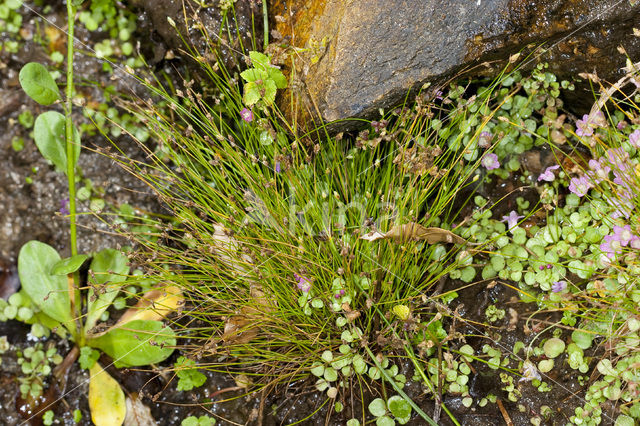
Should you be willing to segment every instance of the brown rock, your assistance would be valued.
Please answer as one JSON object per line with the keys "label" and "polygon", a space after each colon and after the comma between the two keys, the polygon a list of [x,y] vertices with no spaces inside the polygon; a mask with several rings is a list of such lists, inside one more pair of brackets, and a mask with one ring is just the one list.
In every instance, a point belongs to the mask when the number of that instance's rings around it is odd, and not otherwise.
{"label": "brown rock", "polygon": [[[331,121],[354,117],[375,118],[378,110],[401,102],[408,90],[415,90],[427,82],[440,83],[464,70],[473,68],[471,73],[491,74],[500,71],[508,57],[531,44],[550,46],[546,53],[539,52],[529,61],[530,65],[543,61],[550,61],[550,69],[561,77],[575,77],[580,72],[595,70],[604,79],[616,80],[626,59],[615,50],[618,45],[623,45],[632,58],[640,52],[640,40],[632,35],[632,26],[638,24],[640,4],[633,6],[626,0],[328,0],[275,0],[271,4],[276,30],[295,47],[307,49],[295,56],[295,80],[292,86],[305,113]],[[473,66],[483,61],[502,60],[490,68]],[[334,126],[335,131],[349,128],[348,123]],[[290,105],[281,103],[283,110],[290,111]],[[289,96],[281,96],[281,102],[288,102]],[[589,93],[586,101],[594,99]]]}

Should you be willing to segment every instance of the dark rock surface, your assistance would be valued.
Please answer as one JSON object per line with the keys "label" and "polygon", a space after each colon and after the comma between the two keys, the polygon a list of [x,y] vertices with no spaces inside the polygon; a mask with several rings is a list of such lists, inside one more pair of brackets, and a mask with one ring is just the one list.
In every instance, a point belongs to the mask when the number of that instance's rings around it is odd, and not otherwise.
{"label": "dark rock surface", "polygon": [[[273,13],[281,16],[275,20],[278,31],[295,46],[307,49],[297,57],[296,67],[301,84],[295,85],[308,113],[314,115],[318,110],[323,119],[331,121],[352,117],[374,117],[378,109],[401,102],[408,90],[418,88],[426,82],[438,83],[483,61],[502,60],[491,67],[477,67],[471,72],[489,74],[499,72],[508,57],[531,44],[546,44],[548,53],[537,52],[530,61],[531,65],[548,60],[552,71],[563,77],[574,77],[580,72],[596,71],[603,78],[615,81],[626,58],[615,49],[623,45],[633,60],[640,52],[640,40],[632,35],[632,27],[640,24],[640,4],[631,5],[629,1],[611,0],[430,0],[412,1],[390,0],[291,0],[273,2]],[[589,101],[594,98],[583,92]]]}
{"label": "dark rock surface", "polygon": [[[194,0],[130,0],[129,3],[145,12],[151,24],[147,30],[151,32],[151,37],[158,40],[162,40],[167,48],[172,49],[176,52],[185,51],[185,41],[200,55],[208,54],[212,47],[217,48],[228,68],[234,68],[241,57],[240,53],[243,49],[252,50],[252,36],[259,42],[262,38],[262,7],[254,0],[236,0],[233,11],[224,12],[219,6],[219,1],[207,2],[211,7],[202,8]],[[168,23],[168,16],[176,23],[176,29]],[[204,36],[200,24],[205,27],[208,38]],[[224,31],[219,31],[224,21]],[[205,57],[212,63],[214,59]]]}

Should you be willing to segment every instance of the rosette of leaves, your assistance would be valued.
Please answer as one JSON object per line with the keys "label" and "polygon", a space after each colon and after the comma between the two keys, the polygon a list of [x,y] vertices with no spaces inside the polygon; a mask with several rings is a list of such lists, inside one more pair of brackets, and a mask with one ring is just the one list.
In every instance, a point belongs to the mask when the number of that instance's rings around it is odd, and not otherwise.
{"label": "rosette of leaves", "polygon": [[[19,293],[23,302],[28,301],[33,313],[25,322],[42,326],[66,336],[79,347],[81,367],[91,371],[89,403],[95,425],[108,424],[113,415],[124,418],[124,393],[117,382],[96,363],[99,356],[98,349],[113,358],[115,367],[141,366],[161,362],[171,355],[176,344],[175,332],[160,320],[165,315],[175,309],[181,298],[180,293],[170,287],[145,293],[136,306],[131,308],[123,314],[116,324],[108,327],[99,323],[120,292],[120,287],[129,273],[128,258],[117,250],[105,249],[93,255],[90,262],[86,292],[74,287],[72,276],[91,258],[87,255],[77,255],[63,259],[53,247],[38,241],[30,241],[23,246],[18,256],[18,271],[22,287]],[[75,312],[82,312],[84,307],[86,312],[80,319]]]}
{"label": "rosette of leaves", "polygon": [[243,102],[246,106],[251,107],[261,102],[264,106],[269,106],[274,103],[277,89],[283,89],[287,87],[287,80],[280,69],[270,64],[270,60],[268,56],[262,53],[252,50],[249,54],[252,66],[241,73],[241,76],[245,81],[243,97]]}

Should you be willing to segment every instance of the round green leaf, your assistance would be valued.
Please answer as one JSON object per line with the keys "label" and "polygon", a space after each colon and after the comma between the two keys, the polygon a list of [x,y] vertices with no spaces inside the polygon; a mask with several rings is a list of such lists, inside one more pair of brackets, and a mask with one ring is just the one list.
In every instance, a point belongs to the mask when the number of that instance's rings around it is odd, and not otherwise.
{"label": "round green leaf", "polygon": [[398,395],[394,395],[388,399],[387,404],[389,409],[393,415],[397,418],[405,418],[411,416],[411,407],[409,403],[405,399]]}
{"label": "round green leaf", "polygon": [[572,334],[572,339],[576,345],[582,349],[587,349],[591,346],[593,338],[592,334],[579,330],[575,330]]}
{"label": "round green leaf", "polygon": [[77,254],[69,258],[62,259],[53,266],[51,272],[52,275],[66,275],[77,271],[88,257],[88,255],[81,254]]}
{"label": "round green leaf", "polygon": [[372,401],[371,402],[368,407],[369,411],[372,415],[376,417],[380,417],[384,415],[386,412],[386,405],[384,401],[380,398],[377,398]]}
{"label": "round green leaf", "polygon": [[86,343],[92,347],[98,348],[113,358],[116,367],[142,366],[160,362],[170,356],[176,343],[175,332],[170,328],[165,326],[159,321],[137,320],[127,323],[118,328],[111,329],[102,336],[90,340]]}
{"label": "round green leaf", "polygon": [[544,343],[543,348],[545,355],[550,358],[555,358],[561,354],[565,350],[565,345],[564,341],[558,338],[550,338]]}
{"label": "round green leaf", "polygon": [[70,310],[70,300],[68,294],[67,277],[51,274],[52,267],[61,260],[56,250],[47,244],[37,241],[30,241],[21,248],[18,258],[18,270],[22,288],[38,307],[48,316],[68,327],[72,326],[73,319]]}
{"label": "round green leaf", "polygon": [[622,414],[617,417],[617,418],[615,422],[615,426],[633,426],[635,423],[633,419],[629,416]]}
{"label": "round green leaf", "polygon": [[386,416],[379,417],[376,421],[376,426],[393,426],[395,425],[395,421],[391,418],[385,415]]}
{"label": "round green leaf", "polygon": [[19,81],[26,94],[35,101],[43,105],[50,105],[61,98],[57,85],[46,68],[40,63],[32,62],[25,65],[21,70],[19,74]]}
{"label": "round green leaf", "polygon": [[[56,168],[66,174],[67,170],[67,163],[65,137],[65,119],[63,115],[55,111],[48,111],[38,116],[35,121],[34,128],[34,139],[37,146],[44,158],[52,162]],[[73,131],[74,155],[74,167],[79,157],[81,145],[79,133],[74,126]]]}

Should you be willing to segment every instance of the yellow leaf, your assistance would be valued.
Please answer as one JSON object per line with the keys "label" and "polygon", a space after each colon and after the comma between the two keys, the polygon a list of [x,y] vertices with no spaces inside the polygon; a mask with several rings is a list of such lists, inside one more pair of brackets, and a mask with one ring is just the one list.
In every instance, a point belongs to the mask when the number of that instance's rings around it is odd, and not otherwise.
{"label": "yellow leaf", "polygon": [[177,286],[170,286],[169,287],[154,289],[149,291],[142,296],[135,306],[128,309],[120,318],[114,328],[135,320],[160,320],[179,307],[183,302],[182,292]]}
{"label": "yellow leaf", "polygon": [[90,370],[89,397],[89,406],[93,423],[97,426],[121,426],[125,418],[126,410],[125,395],[118,382],[114,379],[96,362]]}

